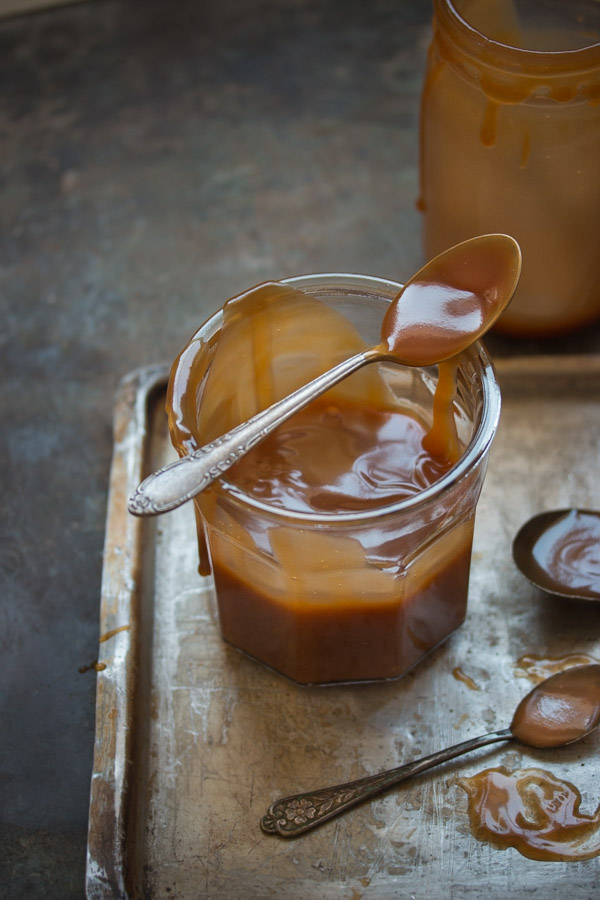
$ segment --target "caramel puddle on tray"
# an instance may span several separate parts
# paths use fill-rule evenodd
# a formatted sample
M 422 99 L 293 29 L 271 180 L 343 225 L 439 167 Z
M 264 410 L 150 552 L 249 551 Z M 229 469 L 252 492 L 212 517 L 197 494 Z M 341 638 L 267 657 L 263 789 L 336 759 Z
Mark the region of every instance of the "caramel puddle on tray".
M 452 673 L 453 677 L 458 681 L 465 684 L 470 690 L 476 691 L 480 691 L 480 687 L 469 675 L 464 672 L 460 666 L 453 667 Z
M 600 663 L 600 659 L 594 657 L 586 653 L 576 653 L 555 657 L 546 657 L 532 653 L 521 656 L 516 662 L 517 674 L 521 673 L 534 683 L 539 683 L 556 673 L 578 666 Z
M 518 770 L 512 773 L 503 767 L 487 769 L 472 777 L 460 778 L 455 781 L 468 794 L 468 812 L 472 833 L 478 840 L 489 843 L 499 849 L 512 847 L 527 858 L 543 861 L 575 861 L 589 859 L 600 855 L 600 805 L 592 816 L 579 812 L 581 795 L 575 786 L 554 776 L 550 773 L 536 768 Z

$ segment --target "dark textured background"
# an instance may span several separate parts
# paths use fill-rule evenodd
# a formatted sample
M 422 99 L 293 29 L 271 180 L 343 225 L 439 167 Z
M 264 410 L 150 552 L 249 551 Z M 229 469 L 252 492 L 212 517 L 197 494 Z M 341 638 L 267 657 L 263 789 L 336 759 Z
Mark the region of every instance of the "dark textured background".
M 313 271 L 356 271 L 404 280 L 422 263 L 417 211 L 418 108 L 431 5 L 423 0 L 176 0 L 97 0 L 0 21 L 0 367 L 2 510 L 0 553 L 1 745 L 0 758 L 0 883 L 3 898 L 81 898 L 83 894 L 89 783 L 93 751 L 95 679 L 93 670 L 79 672 L 97 657 L 99 599 L 114 390 L 120 377 L 139 365 L 170 360 L 200 322 L 229 296 L 260 281 Z M 496 354 L 548 351 L 594 352 L 600 348 L 598 328 L 563 342 L 536 347 L 493 338 L 488 343 Z

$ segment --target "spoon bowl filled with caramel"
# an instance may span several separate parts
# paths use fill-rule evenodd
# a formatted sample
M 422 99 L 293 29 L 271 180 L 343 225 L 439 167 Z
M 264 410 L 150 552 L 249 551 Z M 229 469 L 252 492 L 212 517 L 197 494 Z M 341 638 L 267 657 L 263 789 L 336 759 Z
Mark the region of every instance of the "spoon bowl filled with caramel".
M 600 511 L 568 508 L 543 512 L 532 517 L 520 529 L 513 542 L 513 558 L 518 569 L 529 582 L 545 593 L 568 599 L 591 601 L 600 601 Z

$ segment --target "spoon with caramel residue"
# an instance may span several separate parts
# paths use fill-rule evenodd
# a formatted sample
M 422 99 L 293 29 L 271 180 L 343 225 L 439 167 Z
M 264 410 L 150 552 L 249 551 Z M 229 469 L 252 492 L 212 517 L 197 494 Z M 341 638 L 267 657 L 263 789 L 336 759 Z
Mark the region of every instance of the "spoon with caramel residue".
M 513 559 L 521 574 L 536 587 L 547 593 L 567 598 L 594 601 L 600 600 L 600 512 L 592 510 L 562 509 L 540 513 L 524 524 L 515 537 L 513 544 Z
M 260 822 L 263 832 L 284 837 L 296 837 L 368 799 L 375 797 L 408 778 L 449 760 L 488 744 L 515 739 L 526 745 L 537 748 L 559 747 L 579 740 L 591 732 L 600 722 L 600 665 L 595 664 L 575 667 L 554 675 L 539 684 L 520 701 L 509 728 L 471 739 L 418 760 L 384 772 L 340 785 L 285 797 L 274 802 Z
M 513 238 L 502 234 L 491 234 L 476 237 L 458 244 L 431 260 L 410 279 L 391 303 L 384 317 L 380 344 L 356 354 L 205 446 L 148 476 L 131 496 L 128 506 L 130 513 L 141 516 L 156 515 L 175 509 L 201 492 L 279 425 L 350 374 L 374 361 L 391 361 L 409 366 L 427 366 L 444 362 L 465 350 L 491 328 L 511 300 L 520 276 L 521 254 L 519 246 Z

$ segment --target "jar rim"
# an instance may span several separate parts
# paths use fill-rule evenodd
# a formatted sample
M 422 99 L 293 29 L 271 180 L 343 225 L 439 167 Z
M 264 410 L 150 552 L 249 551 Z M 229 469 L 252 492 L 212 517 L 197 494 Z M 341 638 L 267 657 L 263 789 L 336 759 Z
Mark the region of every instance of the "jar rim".
M 435 15 L 451 30 L 454 37 L 463 43 L 463 49 L 475 51 L 470 53 L 482 63 L 501 69 L 515 69 L 522 73 L 543 76 L 553 76 L 574 74 L 593 69 L 597 69 L 600 64 L 600 39 L 576 48 L 561 50 L 538 50 L 519 47 L 490 38 L 468 21 L 457 8 L 456 0 L 434 0 Z
M 482 413 L 474 433 L 462 456 L 444 475 L 423 491 L 406 499 L 360 511 L 323 513 L 287 510 L 256 498 L 221 477 L 212 486 L 227 496 L 229 500 L 254 511 L 265 513 L 279 521 L 318 525 L 364 524 L 373 520 L 426 507 L 430 502 L 438 500 L 454 487 L 475 468 L 485 456 L 493 439 L 499 422 L 501 399 L 493 365 L 482 343 L 478 341 L 456 357 L 464 363 L 470 362 L 480 374 L 483 399 Z M 315 296 L 335 291 L 346 295 L 372 293 L 376 291 L 379 299 L 390 302 L 402 288 L 403 284 L 382 278 L 348 273 L 317 273 L 279 279 L 280 283 L 303 289 L 309 287 Z M 191 341 L 214 335 L 222 323 L 223 314 L 221 308 L 207 319 L 194 334 Z

